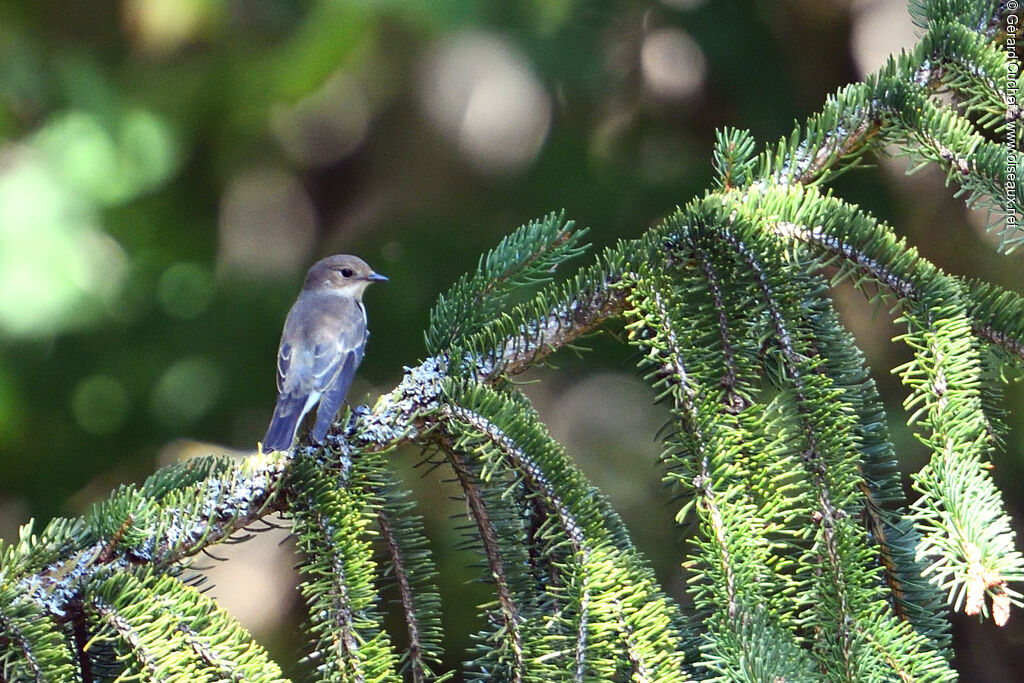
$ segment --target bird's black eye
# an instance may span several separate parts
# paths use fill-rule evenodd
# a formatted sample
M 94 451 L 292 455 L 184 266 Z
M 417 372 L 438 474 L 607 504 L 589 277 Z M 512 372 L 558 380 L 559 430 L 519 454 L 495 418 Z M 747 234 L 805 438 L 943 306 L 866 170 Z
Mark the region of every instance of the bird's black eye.
M 339 271 L 343 277 L 347 278 L 352 277 L 353 273 L 352 269 L 348 268 L 343 268 Z

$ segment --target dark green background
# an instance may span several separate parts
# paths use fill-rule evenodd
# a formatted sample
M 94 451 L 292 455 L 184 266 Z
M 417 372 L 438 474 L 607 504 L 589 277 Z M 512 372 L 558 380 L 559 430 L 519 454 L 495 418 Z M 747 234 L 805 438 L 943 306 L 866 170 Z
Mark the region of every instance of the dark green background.
M 870 2 L 575 2 L 571 0 L 490 2 L 129 0 L 68 3 L 48 1 L 0 4 L 0 535 L 9 540 L 27 519 L 80 513 L 120 482 L 141 480 L 160 464 L 193 454 L 251 449 L 262 435 L 274 401 L 273 366 L 280 326 L 309 263 L 332 252 L 357 252 L 392 281 L 368 292 L 372 337 L 352 399 L 387 391 L 424 353 L 422 335 L 433 299 L 505 234 L 524 222 L 558 209 L 588 228 L 597 248 L 636 235 L 709 186 L 714 129 L 724 125 L 749 128 L 760 141 L 775 143 L 838 87 L 863 77 L 858 35 L 898 50 L 900 22 L 872 20 Z M 654 433 L 664 417 L 634 376 L 631 351 L 606 334 L 583 359 L 563 354 L 528 389 L 554 432 L 617 504 L 670 592 L 684 595 L 670 493 L 659 488 Z M 843 177 L 835 191 L 889 221 L 942 268 L 1020 289 L 1021 257 L 1002 257 L 934 171 L 910 177 L 887 162 Z M 480 166 L 451 129 L 431 118 L 426 103 L 439 93 L 428 76 L 437 57 L 458 49 L 481 51 L 455 71 L 456 83 L 468 83 L 493 64 L 533 88 L 549 106 L 550 125 L 537 152 L 512 167 Z M 456 551 L 454 490 L 437 472 L 424 478 L 410 474 L 433 534 L 449 602 L 445 616 L 456 658 L 474 618 L 464 607 L 486 599 L 486 590 L 470 584 L 472 557 Z M 842 315 L 862 343 L 893 414 L 892 427 L 905 472 L 920 467 L 926 455 L 903 424 L 901 388 L 888 370 L 904 361 L 906 350 L 887 341 L 896 331 L 886 310 L 874 310 L 850 290 L 836 293 Z M 1006 629 L 957 618 L 958 667 L 965 681 L 1014 681 L 1024 617 L 1016 611 Z M 642 56 L 655 34 L 679 41 L 683 33 L 698 46 L 706 69 L 686 94 L 659 95 Z M 1021 509 L 1021 391 L 1009 392 L 1011 430 L 995 473 L 1014 509 Z M 300 131 L 317 151 L 348 116 L 363 126 L 345 151 L 311 161 L 298 154 L 283 129 Z M 289 592 L 277 633 L 256 629 L 280 661 L 289 667 L 301 607 Z M 272 231 L 235 238 L 230 230 L 265 221 Z M 396 456 L 405 472 L 419 457 L 412 451 Z M 513 106 L 498 113 L 499 124 L 520 111 Z

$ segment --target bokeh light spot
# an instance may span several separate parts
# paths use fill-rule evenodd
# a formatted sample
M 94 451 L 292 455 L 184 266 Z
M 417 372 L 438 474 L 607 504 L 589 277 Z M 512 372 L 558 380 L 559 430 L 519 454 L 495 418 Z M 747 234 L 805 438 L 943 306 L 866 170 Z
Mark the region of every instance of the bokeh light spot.
M 179 167 L 181 160 L 180 144 L 168 123 L 150 111 L 143 109 L 129 109 L 120 119 L 117 134 L 122 190 L 120 201 L 126 201 L 165 182 Z
M 685 32 L 676 28 L 660 28 L 651 32 L 644 40 L 641 47 L 641 68 L 646 86 L 655 95 L 665 98 L 683 98 L 695 95 L 704 82 L 707 67 L 705 57 L 696 42 Z
M 34 137 L 34 146 L 40 149 L 71 187 L 89 196 L 97 198 L 112 194 L 113 190 L 110 186 L 117 174 L 117 153 L 114 142 L 95 115 L 77 111 L 73 111 L 53 117 Z
M 0 149 L 0 293 L 0 333 L 17 337 L 44 336 L 60 332 L 91 321 L 107 312 L 119 293 L 127 269 L 125 254 L 115 241 L 100 230 L 97 216 L 91 205 L 67 186 L 61 174 L 31 149 L 10 146 Z
M 364 139 L 369 127 L 371 111 L 367 96 L 361 85 L 349 75 L 339 73 L 330 78 L 322 88 L 291 106 L 276 104 L 270 110 L 270 126 L 285 151 L 294 162 L 307 167 L 324 166 L 338 161 L 354 151 Z
M 76 421 L 85 431 L 98 436 L 114 433 L 121 428 L 127 417 L 130 406 L 129 397 L 121 381 L 107 375 L 95 375 L 81 381 L 71 395 L 71 410 Z
M 197 39 L 219 15 L 225 8 L 225 3 L 215 0 L 124 0 L 123 15 L 126 30 L 141 51 L 155 55 L 168 54 Z
M 220 392 L 223 382 L 223 374 L 220 368 L 208 358 L 201 356 L 191 356 L 179 360 L 166 370 L 154 387 L 151 405 L 154 415 L 163 423 L 174 428 L 184 427 L 192 424 L 201 418 L 213 407 Z
M 234 179 L 224 194 L 220 214 L 220 242 L 219 265 L 224 270 L 258 280 L 268 274 L 289 274 L 300 268 L 307 261 L 315 240 L 316 220 L 312 201 L 299 181 L 294 176 L 278 169 L 262 168 L 243 173 Z
M 89 112 L 71 111 L 54 117 L 34 136 L 33 145 L 41 151 L 70 188 L 95 201 L 109 205 L 123 203 L 159 185 L 177 169 L 180 159 L 178 146 L 167 124 L 150 112 L 140 109 L 126 110 L 112 124 Z
M 891 55 L 899 53 L 901 49 L 911 49 L 918 39 L 917 30 L 907 9 L 905 3 L 883 2 L 857 2 L 852 5 L 854 13 L 851 42 L 851 49 L 859 74 L 863 77 L 883 67 Z
M 653 434 L 660 426 L 665 414 L 649 407 L 649 391 L 631 376 L 620 373 L 602 372 L 585 378 L 566 390 L 552 407 L 548 421 L 553 436 L 566 446 L 570 452 L 586 453 L 587 460 L 593 464 L 588 474 L 599 488 L 627 507 L 644 505 L 651 496 L 650 477 L 624 477 L 616 464 L 625 452 L 638 460 L 654 461 L 661 450 L 660 444 L 649 438 L 637 438 L 637 434 Z
M 479 170 L 487 172 L 514 170 L 524 166 L 536 157 L 542 147 L 551 123 L 551 105 L 549 96 L 531 69 L 526 59 L 500 38 L 488 34 L 471 33 L 457 36 L 441 45 L 427 62 L 420 83 L 421 98 L 427 114 L 445 134 L 456 140 L 469 162 Z
M 190 262 L 183 262 L 172 265 L 161 274 L 156 284 L 156 298 L 167 314 L 173 317 L 183 319 L 193 318 L 201 314 L 209 304 L 213 290 L 213 279 L 208 270 L 199 264 Z

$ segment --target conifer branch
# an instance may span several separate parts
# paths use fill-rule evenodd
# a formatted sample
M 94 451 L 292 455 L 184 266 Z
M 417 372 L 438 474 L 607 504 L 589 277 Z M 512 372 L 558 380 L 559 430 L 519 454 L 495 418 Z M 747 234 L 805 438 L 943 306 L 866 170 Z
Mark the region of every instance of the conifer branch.
M 863 276 L 869 277 L 885 287 L 902 301 L 921 302 L 922 294 L 912 283 L 881 264 L 876 258 L 856 247 L 844 236 L 829 234 L 819 226 L 805 226 L 787 222 L 768 224 L 768 227 L 781 237 L 796 240 L 826 254 L 842 258 L 843 263 L 853 267 Z M 1018 332 L 1000 328 L 994 318 L 993 306 L 985 304 L 984 297 L 973 295 L 968 298 L 968 313 L 972 321 L 971 330 L 974 335 L 999 347 L 1008 354 L 1024 362 L 1024 336 Z M 1018 298 L 1008 292 L 1000 292 L 1003 296 L 1001 306 L 1021 305 Z M 1004 320 L 1010 320 L 1005 316 L 999 316 Z
M 646 307 L 649 311 L 646 322 L 659 325 L 665 345 L 664 349 L 651 349 L 651 355 L 657 354 L 660 358 L 650 360 L 658 383 L 668 387 L 675 397 L 675 409 L 679 414 L 682 428 L 693 435 L 698 470 L 691 482 L 707 513 L 719 556 L 720 568 L 724 578 L 725 612 L 732 619 L 738 614 L 736 578 L 726 525 L 715 489 L 717 483 L 710 468 L 710 454 L 705 450 L 710 440 L 704 432 L 695 402 L 696 390 L 690 386 L 690 379 L 684 363 L 688 355 L 678 340 L 676 331 L 669 321 L 672 317 L 659 292 L 654 290 L 644 293 Z M 728 372 L 733 372 L 731 355 L 727 349 L 726 354 Z M 637 289 L 646 289 L 641 282 L 636 282 Z M 720 301 L 715 300 L 716 311 L 720 310 Z M 729 339 L 726 329 L 722 339 Z M 640 297 L 639 292 L 634 292 L 632 297 Z M 706 275 L 710 266 L 704 269 Z
M 496 344 L 492 352 L 493 364 L 482 368 L 481 379 L 492 383 L 500 381 L 505 376 L 514 376 L 540 363 L 553 352 L 570 345 L 577 339 L 594 330 L 609 320 L 620 316 L 624 308 L 623 294 L 615 287 L 617 277 L 613 276 L 597 282 L 591 291 L 583 291 L 567 300 L 555 304 L 546 315 L 534 317 L 524 322 L 518 334 L 508 336 Z
M 845 564 L 836 534 L 841 532 L 839 520 L 848 517 L 844 509 L 834 505 L 828 479 L 836 475 L 827 475 L 828 462 L 818 443 L 818 425 L 814 424 L 813 417 L 816 410 L 811 404 L 809 393 L 811 389 L 801 368 L 808 361 L 807 356 L 797 353 L 794 347 L 795 337 L 789 328 L 773 287 L 765 273 L 765 268 L 748 247 L 732 230 L 722 227 L 717 230 L 717 236 L 736 252 L 749 269 L 770 315 L 775 331 L 775 338 L 787 367 L 787 374 L 794 387 L 796 409 L 799 414 L 805 445 L 801 452 L 804 467 L 812 482 L 817 503 L 813 518 L 822 533 L 837 599 L 835 619 L 837 627 L 834 635 L 839 640 L 846 678 L 850 679 L 859 665 L 853 661 L 852 629 L 858 629 L 857 621 L 848 604 L 847 586 L 843 576 Z
M 501 632 L 508 634 L 510 649 L 512 658 L 511 681 L 517 683 L 522 682 L 525 670 L 519 608 L 512 594 L 502 558 L 502 553 L 496 530 L 490 520 L 490 516 L 479 487 L 454 443 L 440 442 L 462 487 L 471 516 L 475 522 L 488 564 L 490 577 L 494 584 L 500 607 L 502 625 Z
M 372 551 L 376 474 L 377 461 L 372 454 L 361 454 L 339 473 L 317 462 L 312 454 L 298 454 L 292 468 L 292 483 L 297 491 L 291 509 L 294 519 L 293 527 L 299 549 L 304 553 L 300 591 L 308 604 L 310 629 L 315 639 L 309 658 L 323 678 L 348 681 L 399 681 L 399 662 L 377 605 L 377 567 Z
M 1024 367 L 1024 297 L 984 283 L 968 283 L 941 272 L 872 217 L 816 188 L 886 144 L 943 170 L 967 201 L 1005 215 L 1020 209 L 1003 195 L 1008 150 L 988 138 L 1005 128 L 1006 53 L 997 48 L 1002 8 L 971 0 L 915 0 L 915 18 L 928 30 L 919 44 L 859 84 L 842 88 L 788 138 L 758 155 L 749 132 L 724 129 L 715 142 L 716 189 L 684 207 L 639 239 L 619 242 L 572 276 L 555 280 L 556 269 L 583 251 L 582 231 L 556 213 L 514 231 L 437 301 L 426 335 L 428 356 L 371 407 L 344 413 L 323 444 L 237 462 L 211 457 L 163 470 L 139 487 L 122 487 L 82 520 L 58 520 L 0 554 L 0 677 L 37 680 L 89 677 L 92 666 L 158 679 L 189 671 L 202 678 L 278 681 L 281 673 L 236 622 L 179 578 L 193 556 L 280 511 L 293 514 L 313 642 L 309 659 L 325 679 L 434 681 L 441 643 L 433 565 L 415 517 L 395 487 L 385 455 L 405 443 L 441 451 L 463 491 L 476 530 L 469 544 L 483 556 L 498 602 L 480 608 L 491 621 L 468 670 L 504 680 L 634 680 L 669 683 L 705 676 L 754 680 L 857 680 L 865 672 L 902 680 L 949 682 L 948 624 L 937 600 L 941 588 L 955 607 L 1005 620 L 1024 572 L 1022 557 L 987 466 L 998 437 L 994 392 L 980 386 L 990 363 L 981 353 L 984 341 L 1017 367 Z M 583 476 L 509 379 L 623 317 L 645 379 L 671 410 L 673 430 L 665 440 L 664 479 L 684 496 L 677 520 L 696 517 L 698 529 L 685 562 L 699 635 L 683 624 L 682 610 L 664 595 L 614 510 Z M 849 279 L 900 307 L 913 360 L 899 370 L 908 394 L 904 405 L 933 461 L 912 477 L 920 497 L 906 510 L 879 396 L 851 337 L 835 317 L 822 272 Z M 387 581 L 395 582 L 409 647 L 399 654 L 378 610 Z M 1002 233 L 1006 252 L 1024 240 L 1007 222 Z M 941 88 L 957 95 L 952 105 L 931 98 Z M 373 547 L 384 547 L 384 572 L 373 558 Z
M 739 377 L 735 346 L 729 326 L 728 314 L 723 295 L 723 285 L 717 272 L 707 253 L 690 237 L 688 245 L 707 283 L 717 319 L 721 346 L 725 368 L 721 383 L 726 392 L 723 401 L 732 412 L 739 412 L 749 405 L 748 400 L 736 393 Z M 685 378 L 685 374 L 681 374 L 680 378 Z
M 587 641 L 587 625 L 589 614 L 590 592 L 586 575 L 586 568 L 591 556 L 582 527 L 544 477 L 543 472 L 531 462 L 530 458 L 496 427 L 483 417 L 461 407 L 446 405 L 442 412 L 445 418 L 461 422 L 489 440 L 492 445 L 499 450 L 520 475 L 529 489 L 539 492 L 542 499 L 558 518 L 565 536 L 571 542 L 573 554 L 583 571 L 583 580 L 579 602 L 579 619 L 576 637 L 575 663 L 573 680 L 582 683 L 585 673 L 585 656 Z M 482 538 L 488 559 L 492 564 L 492 575 L 495 571 L 495 563 L 500 570 L 500 553 L 497 545 L 493 540 L 488 544 L 488 538 L 493 539 L 493 529 L 489 534 Z M 469 501 L 475 517 L 478 510 L 484 510 L 478 495 Z M 461 481 L 467 476 L 464 464 L 457 460 L 455 470 Z M 520 666 L 522 644 L 517 638 L 515 644 Z M 499 586 L 499 598 L 504 605 L 506 600 Z M 467 497 L 472 494 L 467 489 Z
M 429 649 L 423 637 L 416 601 L 416 593 L 409 576 L 403 550 L 395 529 L 389 516 L 381 508 L 377 515 L 377 521 L 397 587 L 408 638 L 407 661 L 410 674 L 414 683 L 425 683 L 430 672 L 425 660 Z

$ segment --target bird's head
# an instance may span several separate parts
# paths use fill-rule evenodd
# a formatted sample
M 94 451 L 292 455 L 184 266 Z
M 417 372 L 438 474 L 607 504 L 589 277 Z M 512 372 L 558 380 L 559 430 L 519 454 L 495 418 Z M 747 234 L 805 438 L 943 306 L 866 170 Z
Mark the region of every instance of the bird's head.
M 387 277 L 377 274 L 364 260 L 352 255 L 341 254 L 328 257 L 317 262 L 309 270 L 303 287 L 304 291 L 315 291 L 335 293 L 360 298 L 366 287 L 373 282 L 387 281 Z

